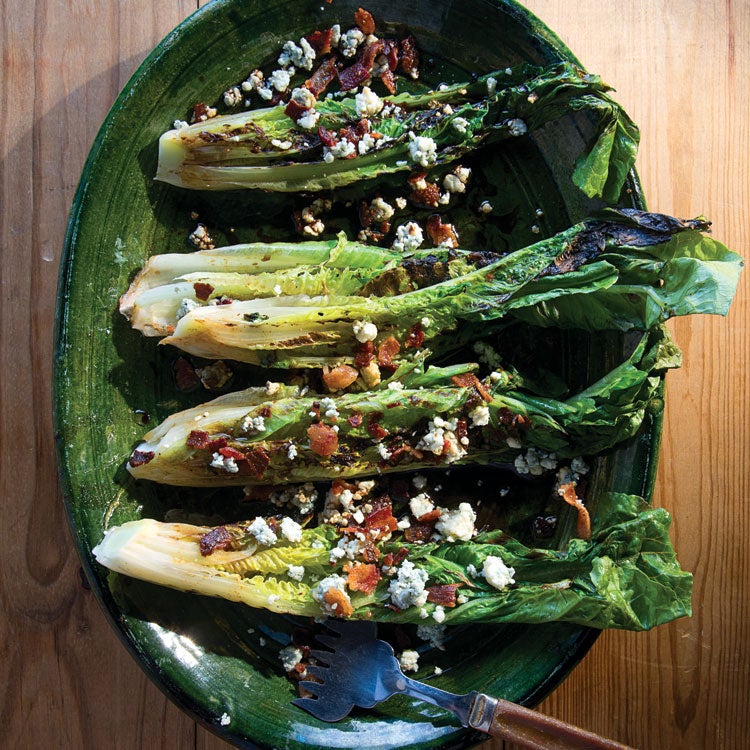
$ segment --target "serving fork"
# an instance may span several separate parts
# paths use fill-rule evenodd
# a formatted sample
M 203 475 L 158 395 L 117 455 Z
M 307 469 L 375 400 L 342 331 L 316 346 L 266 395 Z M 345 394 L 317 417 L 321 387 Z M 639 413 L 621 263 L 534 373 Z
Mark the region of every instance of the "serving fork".
M 316 639 L 331 650 L 312 650 L 311 654 L 318 664 L 307 666 L 307 671 L 315 680 L 304 680 L 299 684 L 314 697 L 296 698 L 293 703 L 323 721 L 334 722 L 344 718 L 355 706 L 369 708 L 395 694 L 402 693 L 453 712 L 465 727 L 472 728 L 532 750 L 633 750 L 626 746 L 516 704 L 475 691 L 462 695 L 457 695 L 404 676 L 391 645 L 377 638 L 376 623 L 329 620 L 325 624 L 332 634 L 319 634 Z

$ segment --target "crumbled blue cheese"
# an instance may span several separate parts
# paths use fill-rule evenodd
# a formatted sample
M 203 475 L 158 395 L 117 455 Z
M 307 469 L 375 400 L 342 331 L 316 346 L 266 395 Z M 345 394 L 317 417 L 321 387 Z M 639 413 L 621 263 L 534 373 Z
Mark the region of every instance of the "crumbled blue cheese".
M 288 89 L 291 79 L 295 72 L 293 68 L 289 68 L 287 69 L 279 69 L 272 72 L 268 79 L 268 84 L 279 92 L 284 92 Z
M 358 342 L 363 343 L 374 340 L 378 334 L 378 329 L 374 323 L 362 321 L 355 321 L 353 324 L 353 332 L 355 337 Z
M 396 205 L 399 210 L 403 210 L 407 206 L 407 202 L 406 198 L 400 196 L 395 199 L 395 201 Z
M 282 384 L 280 382 L 270 381 L 266 381 L 266 391 L 267 395 L 272 396 L 279 392 Z
M 469 503 L 464 502 L 459 504 L 458 508 L 450 510 L 441 509 L 442 513 L 435 526 L 436 531 L 448 542 L 463 541 L 470 541 L 475 532 L 475 527 L 476 515 L 473 509 Z
M 505 123 L 511 136 L 518 137 L 526 134 L 528 129 L 526 123 L 522 119 L 518 118 L 514 118 L 509 120 Z
M 293 543 L 299 543 L 302 539 L 302 526 L 289 517 L 284 517 L 281 521 L 279 528 L 282 537 Z
M 200 303 L 199 303 L 192 299 L 188 298 L 184 298 L 181 302 L 176 313 L 176 319 L 179 320 L 189 313 L 190 311 L 195 309 L 201 307 Z
M 454 118 L 450 123 L 459 134 L 466 135 L 469 123 L 465 118 L 459 116 Z
M 434 505 L 428 496 L 425 493 L 421 493 L 410 499 L 409 504 L 411 512 L 416 519 L 418 519 L 434 510 Z
M 244 419 L 242 425 L 243 430 L 248 433 L 255 433 L 264 432 L 266 428 L 265 425 L 265 420 L 263 416 L 255 416 L 247 415 Z
M 444 456 L 446 463 L 451 463 L 466 455 L 466 449 L 462 446 L 468 445 L 468 438 L 459 440 L 456 435 L 457 419 L 445 420 L 437 414 L 428 424 L 428 430 L 418 443 L 416 448 Z
M 420 490 L 424 488 L 427 483 L 427 479 L 422 475 L 418 474 L 413 477 L 412 483 L 415 487 Z
M 384 443 L 381 442 L 377 444 L 377 450 L 381 458 L 385 461 L 389 460 L 392 457 L 392 453 L 388 450 Z
M 209 250 L 214 249 L 215 245 L 205 225 L 200 222 L 188 237 L 188 240 L 200 250 Z
M 423 167 L 427 167 L 433 165 L 437 160 L 437 144 L 432 138 L 425 136 L 416 136 L 411 131 L 410 136 L 412 139 L 409 144 L 409 154 L 412 161 Z
M 178 119 L 176 119 L 173 123 L 173 128 L 177 130 L 181 130 L 181 129 L 189 127 L 189 125 L 186 121 Z
M 240 86 L 243 92 L 247 94 L 258 90 L 263 87 L 264 75 L 261 70 L 256 69 L 250 74 L 246 80 L 242 82 Z
M 489 214 L 493 211 L 493 207 L 489 200 L 484 200 L 478 207 L 479 212 L 486 215 Z
M 310 90 L 304 87 L 295 87 L 292 91 L 290 98 L 291 100 L 304 109 L 310 109 L 314 107 L 317 100 Z
M 355 106 L 358 117 L 367 117 L 377 115 L 382 109 L 384 105 L 383 100 L 367 86 L 363 86 L 362 91 L 355 95 Z
M 289 578 L 296 581 L 300 581 L 304 578 L 305 570 L 304 566 L 296 566 L 289 563 L 287 570 L 287 574 Z
M 523 443 L 517 437 L 513 436 L 508 436 L 506 439 L 506 443 L 510 448 L 515 449 L 520 449 L 523 447 Z
M 450 173 L 444 176 L 443 186 L 448 193 L 464 193 L 469 179 L 471 175 L 471 169 L 463 166 L 459 166 Z
M 388 589 L 393 605 L 402 610 L 406 609 L 411 606 L 422 607 L 426 603 L 428 594 L 425 588 L 428 577 L 427 571 L 416 567 L 410 560 L 405 560 L 398 569 L 396 577 L 391 582 Z
M 271 144 L 276 148 L 283 151 L 290 149 L 293 144 L 291 140 L 272 139 Z
M 517 456 L 514 461 L 514 467 L 519 474 L 529 474 L 535 476 L 539 476 L 543 474 L 546 469 L 551 470 L 557 468 L 557 459 L 554 453 L 547 453 L 530 447 L 526 452 Z M 505 441 L 510 441 L 510 438 Z
M 369 206 L 369 210 L 372 217 L 372 221 L 376 223 L 381 223 L 390 220 L 394 214 L 394 208 L 380 197 L 377 197 L 372 200 Z
M 273 97 L 273 91 L 269 86 L 265 86 L 257 88 L 258 95 L 263 99 L 267 101 L 271 100 Z
M 223 94 L 223 100 L 226 107 L 235 107 L 240 105 L 244 99 L 239 87 L 235 86 L 227 90 Z
M 325 147 L 324 152 L 324 161 L 329 163 L 333 161 L 337 158 L 342 159 L 347 158 L 356 153 L 356 148 L 355 144 L 344 138 L 333 145 L 329 147 Z
M 490 585 L 497 589 L 501 590 L 514 583 L 514 577 L 515 572 L 514 568 L 506 566 L 502 558 L 495 556 L 487 556 L 484 561 L 482 575 Z
M 479 360 L 493 369 L 500 369 L 502 365 L 502 359 L 492 346 L 483 341 L 477 341 L 473 347 L 474 351 L 478 356 Z
M 230 715 L 225 712 L 224 712 L 221 717 L 220 716 L 219 722 L 221 726 L 226 726 L 230 724 L 231 720 L 231 719 Z
M 359 28 L 353 28 L 341 34 L 338 45 L 344 57 L 350 58 L 355 55 L 358 47 L 365 39 L 364 33 Z
M 420 247 L 424 240 L 423 232 L 420 226 L 416 222 L 410 221 L 396 228 L 396 236 L 392 246 L 393 249 L 401 252 L 410 252 Z
M 468 415 L 471 421 L 471 426 L 478 427 L 489 425 L 490 417 L 489 407 L 485 404 L 480 404 L 470 411 Z
M 321 114 L 314 109 L 309 109 L 297 120 L 297 124 L 300 128 L 307 129 L 312 129 L 316 127 Z
M 274 604 L 281 599 L 281 596 L 277 594 L 272 594 L 268 595 L 267 600 L 266 600 L 268 605 L 272 605 Z
M 590 471 L 589 467 L 581 457 L 574 457 L 571 462 L 570 467 L 573 472 L 580 475 L 585 475 Z
M 388 383 L 388 389 L 395 391 L 403 391 L 405 387 L 403 383 L 399 380 L 395 380 Z
M 489 77 L 486 82 L 488 96 L 492 96 L 496 93 L 497 85 L 497 79 L 493 77 Z
M 298 449 L 294 443 L 290 443 L 287 450 L 287 454 L 288 460 L 293 461 L 298 455 Z
M 296 66 L 310 71 L 317 54 L 306 38 L 301 37 L 299 46 L 289 39 L 283 46 L 282 51 L 278 59 L 278 64 L 284 68 L 291 66 Z
M 258 516 L 254 520 L 248 527 L 247 530 L 250 535 L 254 537 L 259 544 L 267 546 L 273 546 L 277 541 L 277 536 L 269 526 L 263 517 Z
M 292 645 L 290 645 L 280 650 L 278 656 L 285 672 L 291 672 L 303 659 L 303 654 L 302 650 Z
M 416 650 L 406 649 L 398 655 L 398 661 L 401 668 L 404 672 L 411 671 L 418 671 L 418 666 L 419 654 Z
M 348 593 L 346 591 L 346 579 L 340 575 L 334 574 L 323 579 L 316 584 L 310 592 L 314 600 L 320 603 L 322 609 L 326 614 L 335 615 L 339 605 L 335 603 L 332 605 L 325 601 L 324 596 L 330 590 L 338 590 L 342 592 L 348 601 L 350 601 Z
M 357 150 L 360 155 L 366 154 L 376 146 L 378 142 L 371 134 L 367 133 L 358 141 L 357 146 Z
M 334 24 L 331 28 L 332 35 L 331 38 L 331 43 L 332 47 L 338 46 L 341 38 L 341 29 L 339 24 Z
M 445 611 L 443 606 L 437 605 L 434 610 L 432 615 L 435 622 L 439 624 L 444 622 L 446 616 Z
M 320 414 L 326 418 L 334 420 L 339 417 L 339 412 L 333 399 L 329 397 L 323 397 L 320 402 Z
M 443 624 L 426 624 L 417 626 L 417 636 L 421 639 L 428 642 L 434 647 L 439 649 L 443 649 L 445 636 L 446 626 Z
M 213 452 L 212 459 L 210 466 L 214 468 L 221 469 L 229 473 L 238 473 L 239 469 L 234 458 L 230 457 L 226 457 L 217 452 Z

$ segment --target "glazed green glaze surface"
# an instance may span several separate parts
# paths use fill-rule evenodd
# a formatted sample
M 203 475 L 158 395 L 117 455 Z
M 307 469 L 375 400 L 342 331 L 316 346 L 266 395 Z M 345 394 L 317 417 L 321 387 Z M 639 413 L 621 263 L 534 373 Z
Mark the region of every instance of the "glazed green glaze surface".
M 156 48 L 122 92 L 98 135 L 83 173 L 70 218 L 60 279 L 56 348 L 55 401 L 60 471 L 70 520 L 84 564 L 115 629 L 146 671 L 178 704 L 238 746 L 370 748 L 465 747 L 483 738 L 460 727 L 452 715 L 425 704 L 394 698 L 370 711 L 359 711 L 336 725 L 323 724 L 290 704 L 296 689 L 283 673 L 277 655 L 298 623 L 294 619 L 211 599 L 183 594 L 110 574 L 96 564 L 90 554 L 107 527 L 143 516 L 162 518 L 172 508 L 205 515 L 232 511 L 222 494 L 136 484 L 123 468 L 129 452 L 144 432 L 172 412 L 208 398 L 176 391 L 170 368 L 176 354 L 133 332 L 117 310 L 118 299 L 149 254 L 188 251 L 186 237 L 195 225 L 191 210 L 228 233 L 218 240 L 296 239 L 288 219 L 294 197 L 252 193 L 230 198 L 191 194 L 154 181 L 157 138 L 176 119 L 186 119 L 194 102 L 215 102 L 228 86 L 245 78 L 250 69 L 271 64 L 284 41 L 339 22 L 348 29 L 359 2 L 215 0 L 190 17 Z M 500 0 L 369 2 L 368 9 L 392 30 L 408 27 L 416 37 L 425 58 L 424 78 L 430 85 L 526 60 L 540 64 L 573 57 L 556 36 L 518 5 Z M 457 693 L 479 690 L 533 706 L 558 684 L 592 644 L 597 633 L 564 623 L 545 626 L 483 626 L 451 630 L 445 651 L 425 647 L 417 677 Z M 587 120 L 566 118 L 553 128 L 546 128 L 524 147 L 501 150 L 493 159 L 495 193 L 523 214 L 544 210 L 541 228 L 546 236 L 586 216 L 592 207 L 569 181 L 573 162 L 587 134 Z M 657 403 L 639 437 L 598 463 L 590 492 L 592 505 L 608 489 L 651 497 L 662 414 Z M 618 335 L 585 342 L 565 340 L 569 367 L 595 374 L 622 354 L 623 342 Z M 530 222 L 520 221 L 504 240 L 513 247 L 531 242 Z M 635 178 L 629 183 L 629 203 L 643 207 Z M 430 677 L 436 664 L 445 671 L 438 677 Z

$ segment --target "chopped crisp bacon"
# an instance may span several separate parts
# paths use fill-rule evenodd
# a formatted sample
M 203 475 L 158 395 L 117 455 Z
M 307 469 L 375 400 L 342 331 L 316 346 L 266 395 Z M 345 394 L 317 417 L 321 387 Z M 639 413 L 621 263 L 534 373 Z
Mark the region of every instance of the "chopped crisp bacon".
M 383 495 L 372 501 L 373 510 L 365 516 L 365 526 L 370 537 L 375 539 L 388 535 L 397 529 L 397 520 L 392 514 L 391 498 L 387 495 Z
M 262 477 L 267 469 L 270 462 L 270 457 L 263 447 L 259 446 L 255 446 L 244 454 L 244 460 L 240 468 L 240 473 L 255 477 Z
M 582 499 L 577 496 L 575 489 L 575 485 L 571 482 L 560 486 L 558 492 L 563 498 L 565 502 L 577 509 L 578 513 L 577 526 L 577 536 L 582 539 L 591 539 L 591 522 L 589 514 L 583 503 Z
M 290 99 L 284 111 L 287 116 L 296 123 L 309 109 L 302 106 L 293 99 Z
M 196 297 L 202 301 L 206 301 L 214 290 L 214 287 L 210 284 L 202 282 L 195 282 L 193 285 Z
M 339 84 L 343 91 L 348 91 L 356 88 L 369 78 L 371 74 L 371 69 L 368 69 L 361 61 L 357 61 L 352 65 L 342 70 L 338 71 Z
M 391 72 L 395 72 L 399 63 L 399 45 L 396 40 L 388 39 L 383 39 L 383 51 L 388 63 L 388 67 Z
M 456 594 L 459 584 L 437 584 L 427 588 L 427 601 L 433 603 L 451 608 L 456 606 Z
M 173 368 L 175 377 L 175 381 L 178 389 L 183 392 L 188 392 L 193 390 L 201 384 L 200 378 L 193 367 L 188 360 L 183 357 L 179 357 L 174 363 Z
M 366 539 L 362 544 L 360 551 L 363 559 L 366 563 L 374 563 L 380 558 L 380 552 L 378 549 L 370 539 Z
M 394 74 L 390 68 L 387 68 L 382 71 L 380 75 L 380 79 L 384 85 L 391 94 L 396 94 L 396 79 Z
M 208 556 L 217 550 L 226 550 L 230 548 L 232 544 L 232 537 L 224 526 L 220 526 L 210 530 L 210 531 L 200 537 L 199 542 L 199 548 L 202 556 Z
M 323 598 L 326 603 L 334 610 L 337 616 L 348 617 L 352 615 L 354 610 L 348 597 L 345 592 L 337 588 L 330 588 L 324 593 Z
M 155 454 L 153 451 L 144 451 L 134 450 L 131 455 L 128 462 L 131 467 L 137 467 L 149 463 L 154 458 Z
M 462 419 L 457 420 L 457 424 L 455 432 L 456 436 L 460 440 L 468 435 L 468 428 L 466 420 Z
M 214 452 L 218 451 L 222 448 L 226 447 L 228 443 L 228 439 L 224 436 L 219 436 L 221 437 L 216 438 L 208 443 L 208 449 Z
M 396 367 L 392 360 L 394 356 L 398 354 L 401 348 L 400 343 L 392 336 L 390 336 L 382 341 L 378 347 L 377 359 L 379 366 L 391 371 L 395 371 Z
M 351 427 L 356 428 L 362 425 L 363 421 L 363 414 L 355 412 L 348 417 L 347 416 L 347 420 Z
M 325 59 L 313 74 L 305 83 L 305 87 L 317 98 L 324 92 L 331 82 L 335 80 L 338 74 L 335 63 L 335 59 L 333 56 Z
M 338 448 L 338 434 L 331 426 L 320 423 L 316 423 L 307 428 L 307 434 L 310 440 L 310 449 L 319 456 L 328 457 L 335 453 Z
M 356 145 L 361 140 L 363 136 L 369 132 L 370 126 L 369 120 L 361 117 L 354 125 L 350 125 L 340 129 L 339 134 L 340 138 L 344 139 Z
M 355 491 L 356 489 L 356 485 L 352 483 L 346 481 L 342 479 L 334 479 L 332 483 L 331 491 L 334 497 L 338 497 L 344 490 Z
M 365 228 L 369 227 L 373 222 L 375 213 L 370 207 L 367 201 L 361 200 L 358 209 L 358 214 L 361 226 Z
M 359 375 L 358 371 L 354 368 L 348 365 L 340 365 L 333 368 L 326 366 L 323 367 L 322 376 L 323 383 L 327 390 L 332 391 L 343 390 L 355 382 Z
M 424 341 L 425 335 L 420 323 L 417 323 L 410 328 L 404 344 L 405 349 L 413 348 L 418 349 L 422 347 Z
M 190 448 L 194 448 L 198 449 L 207 448 L 209 443 L 209 432 L 198 430 L 192 430 L 189 434 L 186 440 L 186 446 Z
M 445 246 L 454 248 L 458 247 L 458 236 L 453 225 L 449 224 L 443 223 L 440 214 L 433 214 L 428 219 L 426 223 L 426 230 L 435 246 Z
M 322 126 L 318 126 L 318 136 L 322 143 L 326 146 L 330 147 L 334 146 L 337 142 L 337 138 L 336 134 L 328 130 Z
M 368 341 L 359 344 L 355 358 L 354 363 L 357 368 L 363 368 L 368 366 L 372 361 L 375 355 L 375 345 L 373 341 Z
M 405 547 L 401 547 L 395 552 L 390 552 L 385 555 L 383 559 L 382 567 L 392 568 L 398 566 L 408 555 L 408 549 Z
M 404 536 L 407 541 L 413 543 L 418 543 L 430 541 L 433 535 L 435 526 L 435 520 L 421 522 L 423 521 L 412 522 L 410 526 L 404 531 Z
M 230 446 L 219 448 L 218 453 L 226 458 L 230 458 L 236 461 L 244 461 L 246 457 L 244 453 Z
M 379 424 L 379 420 L 384 416 L 381 412 L 374 412 L 369 415 L 367 427 L 367 432 L 377 441 L 384 439 L 389 433 L 388 431 Z
M 402 72 L 412 78 L 418 78 L 419 54 L 417 48 L 416 42 L 413 36 L 408 36 L 400 41 L 400 68 Z
M 322 31 L 316 30 L 306 37 L 308 42 L 316 52 L 318 56 L 321 56 L 330 53 L 333 34 L 333 28 L 329 28 Z
M 374 33 L 375 29 L 375 22 L 370 12 L 360 7 L 354 14 L 354 19 L 356 24 L 365 35 L 370 35 Z
M 209 107 L 203 102 L 199 102 L 193 106 L 193 119 L 192 121 L 196 123 L 200 121 L 208 118 Z
M 439 202 L 441 195 L 437 184 L 426 182 L 424 187 L 414 190 L 409 196 L 409 200 L 418 207 L 435 208 L 439 207 Z
M 381 577 L 379 569 L 373 563 L 353 563 L 348 569 L 347 586 L 353 591 L 360 591 L 366 594 L 373 594 Z
M 471 387 L 475 388 L 481 397 L 487 402 L 491 402 L 492 398 L 488 391 L 474 373 L 462 373 L 464 374 L 452 376 L 451 381 L 459 387 Z

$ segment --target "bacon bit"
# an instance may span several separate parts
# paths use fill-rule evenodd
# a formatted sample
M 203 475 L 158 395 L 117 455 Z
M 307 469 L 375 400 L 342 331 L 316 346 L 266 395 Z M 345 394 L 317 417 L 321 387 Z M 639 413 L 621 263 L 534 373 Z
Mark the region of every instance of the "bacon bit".
M 213 286 L 207 283 L 201 282 L 195 282 L 193 285 L 196 297 L 202 301 L 206 301 L 214 290 Z
M 407 178 L 407 183 L 412 186 L 415 190 L 420 188 L 416 187 L 421 183 L 426 181 L 427 173 L 423 171 L 416 171 L 409 174 Z
M 390 568 L 398 566 L 408 555 L 408 549 L 405 547 L 401 547 L 395 552 L 388 552 L 383 559 L 382 567 L 386 567 Z
M 368 416 L 367 432 L 377 441 L 384 439 L 389 433 L 388 431 L 379 424 L 379 420 L 384 416 L 381 412 L 373 412 Z
M 216 438 L 208 443 L 208 449 L 212 451 L 212 452 L 216 452 L 223 448 L 227 446 L 229 440 L 224 436 Z
M 176 384 L 178 389 L 183 392 L 189 392 L 197 388 L 201 383 L 200 378 L 193 367 L 188 360 L 183 357 L 179 357 L 174 363 L 173 368 Z
M 413 543 L 419 543 L 426 542 L 431 540 L 434 532 L 435 525 L 434 521 L 424 522 L 419 521 L 411 524 L 404 532 L 404 536 L 407 541 Z
M 370 124 L 368 119 L 361 118 L 353 125 L 347 126 L 339 130 L 339 137 L 346 140 L 355 145 L 370 131 Z
M 338 434 L 332 427 L 321 423 L 316 423 L 307 428 L 307 434 L 310 440 L 310 447 L 313 452 L 322 457 L 328 457 L 335 453 L 338 448 Z
M 202 556 L 208 556 L 217 550 L 228 550 L 232 545 L 232 538 L 225 526 L 220 526 L 210 530 L 210 531 L 200 537 L 199 542 L 199 548 Z
M 426 183 L 425 187 L 421 189 L 415 190 L 409 195 L 409 200 L 418 207 L 435 208 L 439 206 L 439 200 L 441 196 L 438 186 L 434 183 Z
M 369 227 L 373 222 L 374 212 L 371 210 L 367 201 L 362 200 L 359 205 L 358 210 L 358 214 L 361 226 L 365 228 Z
M 391 39 L 384 39 L 383 42 L 384 46 L 383 49 L 383 53 L 387 59 L 389 70 L 395 72 L 399 63 L 399 46 L 398 41 Z
M 420 323 L 417 323 L 410 328 L 404 344 L 405 349 L 413 348 L 417 349 L 421 348 L 424 342 L 425 335 Z
M 435 521 L 441 517 L 442 512 L 439 508 L 435 508 L 427 513 L 426 513 L 421 516 L 417 519 L 419 523 L 429 523 Z
M 378 549 L 370 539 L 366 539 L 361 548 L 361 554 L 365 563 L 374 563 L 379 559 L 380 553 Z
M 355 484 L 346 481 L 342 479 L 335 479 L 332 483 L 331 491 L 334 497 L 338 497 L 344 490 L 354 491 L 357 489 Z
M 196 123 L 203 120 L 208 119 L 208 114 L 209 108 L 204 102 L 200 102 L 195 104 L 193 108 L 193 122 Z
M 461 419 L 457 420 L 457 424 L 455 434 L 459 440 L 462 438 L 467 437 L 468 433 L 467 423 L 466 420 Z
M 365 517 L 365 526 L 371 538 L 378 538 L 388 535 L 397 529 L 397 520 L 392 514 L 391 498 L 387 495 L 382 495 L 372 501 L 373 510 Z
M 354 14 L 354 19 L 356 24 L 365 35 L 370 35 L 374 33 L 375 29 L 375 22 L 370 12 L 360 7 Z
M 355 563 L 348 568 L 347 586 L 353 591 L 360 591 L 366 594 L 371 594 L 375 591 L 377 584 L 381 578 L 381 574 L 378 568 L 372 563 Z
M 331 369 L 327 366 L 323 366 L 322 379 L 323 383 L 327 390 L 332 391 L 343 390 L 355 382 L 359 375 L 358 370 L 348 365 L 340 365 Z
M 380 75 L 380 79 L 388 91 L 392 94 L 396 94 L 396 79 L 394 74 L 390 68 L 386 68 Z
M 390 336 L 381 342 L 378 348 L 377 360 L 380 367 L 384 368 L 391 371 L 395 371 L 396 366 L 392 361 L 393 357 L 400 351 L 401 347 L 400 343 L 392 336 Z
M 315 50 L 318 56 L 321 56 L 330 53 L 333 34 L 333 28 L 329 28 L 322 31 L 316 30 L 306 37 L 307 41 Z
M 308 111 L 308 108 L 302 107 L 299 103 L 292 99 L 291 98 L 283 112 L 295 123 L 301 118 L 304 113 Z
M 335 611 L 337 616 L 348 617 L 354 612 L 353 607 L 345 592 L 337 588 L 330 588 L 324 593 L 323 598 L 326 603 Z
M 440 214 L 433 214 L 428 219 L 426 223 L 426 230 L 435 246 L 439 246 L 458 247 L 458 236 L 453 225 L 449 224 L 443 223 Z
M 266 470 L 270 462 L 270 458 L 267 452 L 260 446 L 255 446 L 243 455 L 244 461 L 241 465 L 241 473 L 244 475 L 246 471 L 249 476 L 258 477 L 262 477 Z
M 357 368 L 363 368 L 368 366 L 372 361 L 375 355 L 375 345 L 373 341 L 368 341 L 359 344 L 355 358 L 354 363 Z
M 153 451 L 144 451 L 134 450 L 131 455 L 128 462 L 131 467 L 137 467 L 149 463 L 154 458 L 155 454 Z
M 418 77 L 419 54 L 414 36 L 408 36 L 400 41 L 399 47 L 400 49 L 400 68 L 402 72 L 410 77 L 414 78 Z
M 464 373 L 464 374 L 452 376 L 451 381 L 459 387 L 474 387 L 485 402 L 492 402 L 492 397 L 481 382 L 474 373 Z M 509 410 L 505 409 L 509 414 L 510 414 Z
M 558 491 L 563 498 L 565 502 L 577 509 L 578 513 L 577 526 L 577 537 L 587 540 L 591 538 L 591 522 L 589 512 L 585 507 L 581 498 L 578 497 L 575 490 L 575 486 L 572 482 L 567 484 L 561 485 Z
M 427 601 L 433 603 L 451 608 L 456 607 L 456 594 L 459 584 L 437 584 L 427 588 Z
M 361 426 L 363 422 L 363 415 L 360 413 L 352 413 L 347 419 L 348 423 L 354 428 Z
M 261 407 L 258 412 L 258 416 L 260 416 L 266 419 L 270 417 L 272 413 L 271 408 L 271 407 L 267 405 L 262 407 Z
M 192 430 L 189 434 L 186 440 L 186 446 L 190 448 L 202 449 L 208 447 L 209 441 L 209 432 L 198 430 Z
M 344 69 L 337 72 L 340 86 L 343 91 L 348 91 L 356 88 L 369 78 L 371 74 L 371 66 L 369 70 L 361 61 L 357 61 L 352 65 Z
M 305 87 L 317 98 L 325 91 L 332 81 L 337 78 L 338 72 L 335 63 L 335 58 L 332 56 L 325 60 L 305 83 Z
M 226 458 L 230 458 L 236 461 L 244 461 L 246 457 L 244 453 L 230 446 L 219 448 L 218 453 Z
M 318 136 L 321 141 L 323 145 L 330 147 L 334 146 L 337 142 L 336 134 L 322 126 L 318 126 Z

